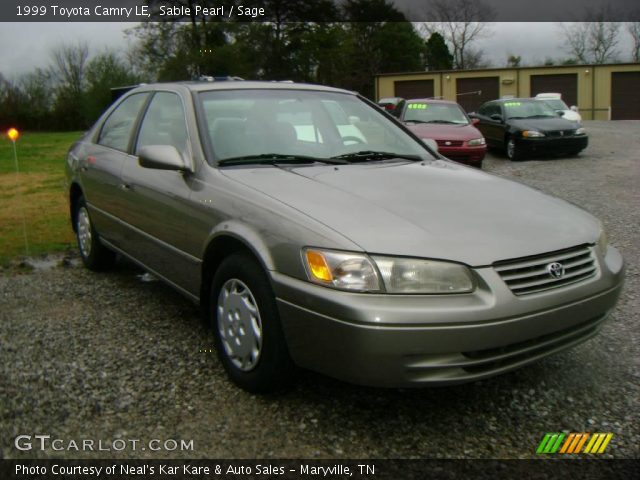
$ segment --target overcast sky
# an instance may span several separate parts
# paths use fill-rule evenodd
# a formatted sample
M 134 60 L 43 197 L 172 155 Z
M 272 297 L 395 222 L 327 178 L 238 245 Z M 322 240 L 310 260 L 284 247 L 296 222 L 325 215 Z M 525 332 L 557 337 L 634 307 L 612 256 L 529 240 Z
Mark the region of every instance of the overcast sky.
M 0 71 L 5 77 L 12 78 L 30 71 L 36 67 L 47 67 L 50 62 L 51 49 L 60 44 L 87 41 L 93 53 L 105 48 L 127 49 L 130 42 L 123 30 L 133 27 L 135 23 L 2 23 L 0 30 Z M 476 45 L 483 49 L 486 57 L 495 66 L 504 66 L 509 54 L 521 55 L 524 64 L 541 64 L 547 58 L 565 58 L 570 55 L 562 48 L 563 40 L 560 28 L 557 23 L 493 23 L 490 34 Z M 618 48 L 621 61 L 630 61 L 630 47 L 631 43 L 629 35 L 622 29 Z

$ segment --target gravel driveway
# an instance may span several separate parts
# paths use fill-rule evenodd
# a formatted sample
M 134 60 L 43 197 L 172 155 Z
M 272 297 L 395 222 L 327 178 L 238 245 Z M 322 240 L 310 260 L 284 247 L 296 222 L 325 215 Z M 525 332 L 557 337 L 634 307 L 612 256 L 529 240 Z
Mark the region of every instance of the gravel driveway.
M 627 282 L 617 309 L 598 337 L 580 346 L 510 374 L 463 386 L 414 390 L 382 390 L 351 386 L 311 373 L 304 373 L 294 389 L 268 398 L 247 394 L 229 384 L 213 352 L 210 333 L 201 322 L 197 308 L 160 282 L 143 282 L 137 270 L 125 264 L 113 273 L 93 274 L 73 263 L 30 273 L 4 272 L 0 279 L 0 458 L 48 457 L 247 458 L 264 457 L 295 458 L 466 457 L 535 458 L 535 449 L 544 433 L 565 430 L 577 432 L 614 432 L 607 454 L 616 458 L 639 457 L 640 421 L 639 255 L 640 251 L 640 122 L 587 122 L 592 145 L 578 158 L 538 160 L 512 163 L 499 155 L 488 155 L 486 170 L 527 184 L 580 205 L 604 221 L 612 244 L 621 250 L 627 262 Z M 193 440 L 193 450 L 99 452 L 16 451 L 12 442 L 18 434 L 47 434 L 65 440 L 162 439 Z

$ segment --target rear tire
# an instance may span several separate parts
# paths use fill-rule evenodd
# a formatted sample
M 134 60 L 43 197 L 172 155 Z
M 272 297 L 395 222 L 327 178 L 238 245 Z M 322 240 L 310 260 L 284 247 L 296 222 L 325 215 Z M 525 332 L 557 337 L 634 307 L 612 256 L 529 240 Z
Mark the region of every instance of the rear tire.
M 74 223 L 78 247 L 83 264 L 89 269 L 95 271 L 102 271 L 112 267 L 115 262 L 116 255 L 101 243 L 99 235 L 91 221 L 89 213 L 84 197 L 80 197 L 77 203 L 77 207 L 74 216 Z
M 264 393 L 280 389 L 290 384 L 295 376 L 295 365 L 290 357 L 282 329 L 274 294 L 267 276 L 259 263 L 249 255 L 244 253 L 236 253 L 223 260 L 214 276 L 211 289 L 209 316 L 214 331 L 216 350 L 229 378 L 239 387 L 250 392 Z

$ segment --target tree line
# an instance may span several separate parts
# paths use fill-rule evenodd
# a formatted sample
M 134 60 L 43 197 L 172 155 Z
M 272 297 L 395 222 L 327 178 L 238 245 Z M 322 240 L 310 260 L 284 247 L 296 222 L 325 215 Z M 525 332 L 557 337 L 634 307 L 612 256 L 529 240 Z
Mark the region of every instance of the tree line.
M 490 34 L 495 13 L 480 0 L 428 0 L 432 22 L 417 24 L 411 22 L 387 0 L 348 0 L 339 3 L 332 0 L 263 0 L 254 3 L 267 6 L 268 17 L 259 22 L 213 21 L 193 15 L 171 22 L 157 21 L 140 24 L 127 31 L 134 44 L 127 52 L 107 50 L 91 55 L 87 44 L 81 43 L 58 46 L 51 51 L 50 65 L 33 71 L 16 79 L 7 79 L 0 74 L 0 128 L 4 129 L 11 125 L 30 130 L 67 130 L 88 128 L 112 101 L 111 88 L 144 82 L 189 80 L 201 76 L 232 76 L 260 80 L 286 80 L 324 84 L 357 91 L 372 99 L 374 95 L 374 76 L 379 73 L 480 68 L 489 66 L 477 42 Z M 612 26 L 603 20 L 579 27 L 569 24 L 563 28 L 566 48 L 571 57 L 562 63 L 578 63 L 587 60 L 603 63 L 614 59 L 620 25 Z M 638 59 L 638 24 L 628 24 L 627 29 L 634 37 L 634 59 Z M 520 66 L 520 56 L 510 54 L 506 66 Z M 195 0 L 172 0 L 173 5 L 193 7 Z M 159 0 L 145 0 L 152 12 L 158 12 Z M 215 6 L 216 0 L 198 0 L 198 5 Z M 245 5 L 252 6 L 252 0 L 245 0 Z

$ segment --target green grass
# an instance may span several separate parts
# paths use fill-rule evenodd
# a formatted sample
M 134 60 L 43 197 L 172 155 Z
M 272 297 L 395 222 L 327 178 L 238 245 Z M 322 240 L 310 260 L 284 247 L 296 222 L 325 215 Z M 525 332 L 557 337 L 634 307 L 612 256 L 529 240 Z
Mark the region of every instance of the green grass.
M 0 138 L 0 264 L 7 264 L 11 259 L 25 254 L 23 231 L 23 214 L 25 221 L 30 255 L 63 250 L 73 243 L 74 237 L 69 222 L 67 196 L 65 187 L 64 164 L 68 150 L 72 143 L 80 137 L 81 132 L 47 133 L 23 133 L 16 143 L 20 174 L 16 174 L 12 143 L 3 132 Z

